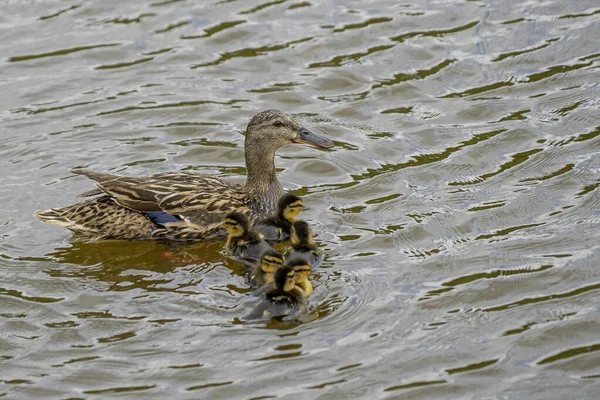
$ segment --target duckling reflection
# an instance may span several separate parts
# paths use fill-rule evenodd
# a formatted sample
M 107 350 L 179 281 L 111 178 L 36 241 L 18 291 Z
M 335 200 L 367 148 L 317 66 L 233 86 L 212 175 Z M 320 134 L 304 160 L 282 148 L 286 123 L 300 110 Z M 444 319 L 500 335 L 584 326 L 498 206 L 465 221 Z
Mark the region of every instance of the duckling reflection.
M 306 311 L 307 301 L 306 297 L 303 292 L 296 284 L 296 273 L 293 267 L 283 264 L 276 272 L 274 276 L 275 287 L 266 292 L 264 300 L 249 314 L 243 318 L 247 320 L 258 319 L 263 319 L 286 316 L 296 312 L 300 313 Z
M 228 236 L 225 248 L 229 255 L 237 256 L 248 259 L 255 260 L 266 250 L 272 248 L 264 240 L 261 234 L 251 229 L 249 220 L 244 214 L 237 212 L 231 212 L 225 217 L 224 224 L 225 228 L 228 232 Z
M 267 242 L 272 243 L 284 241 L 289 239 L 292 225 L 295 219 L 302 210 L 303 202 L 299 197 L 291 194 L 286 194 L 279 199 L 276 212 L 268 217 L 258 221 L 254 226 L 255 229 L 262 234 Z
M 283 258 L 280 252 L 271 248 L 263 252 L 260 257 L 260 260 L 253 265 L 250 274 L 249 281 L 251 286 L 256 287 L 260 287 L 266 284 L 270 284 L 274 282 L 274 275 L 283 262 Z
M 312 234 L 308 223 L 302 220 L 297 220 L 292 224 L 291 235 L 291 247 L 285 251 L 284 256 L 285 260 L 297 257 L 306 259 L 311 267 L 317 267 L 322 262 L 322 254 L 314 243 Z

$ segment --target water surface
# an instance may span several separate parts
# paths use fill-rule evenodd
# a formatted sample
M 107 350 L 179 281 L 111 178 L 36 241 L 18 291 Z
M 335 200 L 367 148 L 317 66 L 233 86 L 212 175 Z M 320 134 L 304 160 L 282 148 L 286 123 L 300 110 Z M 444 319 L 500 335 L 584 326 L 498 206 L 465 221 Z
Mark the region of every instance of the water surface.
M 0 394 L 10 398 L 249 398 L 532 399 L 597 399 L 600 376 L 599 301 L 600 73 L 600 5 L 595 1 L 205 1 L 118 1 L 82 2 L 68 1 L 6 2 L 0 15 L 0 203 Z M 33 211 L 75 203 L 75 194 L 91 189 L 93 183 L 68 171 L 82 167 L 130 176 L 182 170 L 213 174 L 239 182 L 244 180 L 243 132 L 251 115 L 269 108 L 280 108 L 337 143 L 331 152 L 291 145 L 279 151 L 276 161 L 283 186 L 304 197 L 311 209 L 305 213 L 327 255 L 324 265 L 315 275 L 310 314 L 300 321 L 245 324 L 238 319 L 253 308 L 241 266 L 222 254 L 223 243 L 200 243 L 174 249 L 175 259 L 164 257 L 165 246 L 152 242 L 72 243 L 68 231 L 34 220 Z

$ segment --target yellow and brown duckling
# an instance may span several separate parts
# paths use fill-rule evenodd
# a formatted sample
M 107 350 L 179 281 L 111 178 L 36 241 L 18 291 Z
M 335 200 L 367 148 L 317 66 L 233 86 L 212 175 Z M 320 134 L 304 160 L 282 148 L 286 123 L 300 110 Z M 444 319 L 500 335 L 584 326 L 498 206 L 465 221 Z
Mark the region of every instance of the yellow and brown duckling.
M 283 262 L 283 257 L 280 252 L 271 248 L 264 251 L 261 255 L 259 260 L 252 267 L 249 279 L 250 284 L 254 287 L 260 287 L 266 284 L 274 283 L 274 275 Z
M 296 312 L 300 313 L 305 311 L 307 306 L 307 299 L 303 292 L 296 284 L 296 273 L 293 267 L 283 264 L 276 272 L 274 276 L 274 281 L 275 287 L 267 291 L 265 295 L 265 299 L 248 315 L 244 319 L 252 320 L 253 319 L 262 319 L 287 316 Z
M 266 110 L 255 115 L 248 124 L 244 143 L 247 180 L 242 186 L 213 176 L 186 172 L 167 172 L 145 177 L 132 177 L 107 174 L 84 169 L 72 170 L 74 174 L 84 175 L 95 181 L 97 188 L 79 195 L 83 197 L 95 197 L 70 206 L 39 211 L 35 215 L 42 221 L 70 229 L 81 239 L 91 241 L 115 239 L 126 240 L 154 239 L 185 240 L 218 240 L 226 236 L 221 226 L 224 216 L 230 212 L 236 211 L 246 213 L 253 222 L 276 211 L 277 200 L 285 193 L 276 175 L 275 154 L 280 147 L 294 143 L 325 149 L 333 147 L 333 141 L 307 130 L 287 114 L 277 110 Z
M 225 249 L 228 254 L 233 256 L 237 256 L 242 258 L 255 260 L 259 258 L 262 253 L 272 248 L 263 239 L 261 234 L 251 229 L 249 219 L 244 214 L 237 212 L 231 212 L 225 217 L 224 226 L 228 233 Z
M 285 265 L 289 266 L 293 268 L 296 274 L 295 278 L 295 282 L 296 286 L 300 288 L 304 293 L 307 298 L 312 294 L 313 288 L 312 283 L 307 279 L 311 273 L 311 268 L 309 263 L 306 259 L 299 257 L 295 257 L 286 261 Z
M 321 264 L 322 258 L 322 254 L 314 243 L 312 234 L 309 226 L 307 222 L 302 220 L 297 220 L 292 224 L 291 235 L 291 247 L 287 249 L 284 255 L 285 260 L 297 257 L 305 259 L 308 261 L 310 266 L 314 268 Z
M 285 194 L 279 199 L 276 212 L 263 219 L 262 219 L 255 223 L 254 228 L 262 234 L 267 242 L 272 243 L 284 241 L 289 239 L 292 225 L 295 219 L 302 210 L 303 206 L 302 199 L 292 194 Z

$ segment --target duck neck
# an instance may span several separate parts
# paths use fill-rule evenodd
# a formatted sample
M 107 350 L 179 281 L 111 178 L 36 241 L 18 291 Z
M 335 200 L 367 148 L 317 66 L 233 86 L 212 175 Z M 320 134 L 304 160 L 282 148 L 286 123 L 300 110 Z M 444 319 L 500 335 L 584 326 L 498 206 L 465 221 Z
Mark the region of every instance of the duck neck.
M 245 154 L 247 173 L 247 180 L 245 184 L 246 190 L 254 196 L 259 201 L 265 203 L 269 203 L 268 207 L 274 209 L 277 199 L 283 194 L 283 189 L 276 176 L 276 172 L 274 163 L 275 153 L 274 149 L 265 154 L 265 148 L 260 148 L 260 144 L 246 143 L 245 148 Z M 257 155 L 263 155 L 259 158 Z

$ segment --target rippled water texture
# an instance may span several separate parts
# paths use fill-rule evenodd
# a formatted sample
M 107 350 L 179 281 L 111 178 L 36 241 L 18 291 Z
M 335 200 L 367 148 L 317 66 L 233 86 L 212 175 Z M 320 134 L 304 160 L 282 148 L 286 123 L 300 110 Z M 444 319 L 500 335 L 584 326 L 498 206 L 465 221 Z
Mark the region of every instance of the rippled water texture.
M 321 1 L 74 1 L 4 1 L 0 15 L 0 204 L 0 394 L 10 398 L 276 398 L 505 399 L 598 399 L 600 380 L 600 233 L 600 113 L 600 5 L 596 0 L 562 1 Z M 328 256 L 315 277 L 310 314 L 300 321 L 247 324 L 237 319 L 253 308 L 241 266 L 221 254 L 223 243 L 196 244 L 170 249 L 176 257 L 166 258 L 163 244 L 148 242 L 72 244 L 69 231 L 34 220 L 34 210 L 73 204 L 76 194 L 93 188 L 92 182 L 69 172 L 75 166 L 132 176 L 189 169 L 243 182 L 243 132 L 251 115 L 268 108 L 280 108 L 337 143 L 331 152 L 289 145 L 275 159 L 283 186 L 302 196 L 311 209 L 305 213 Z

